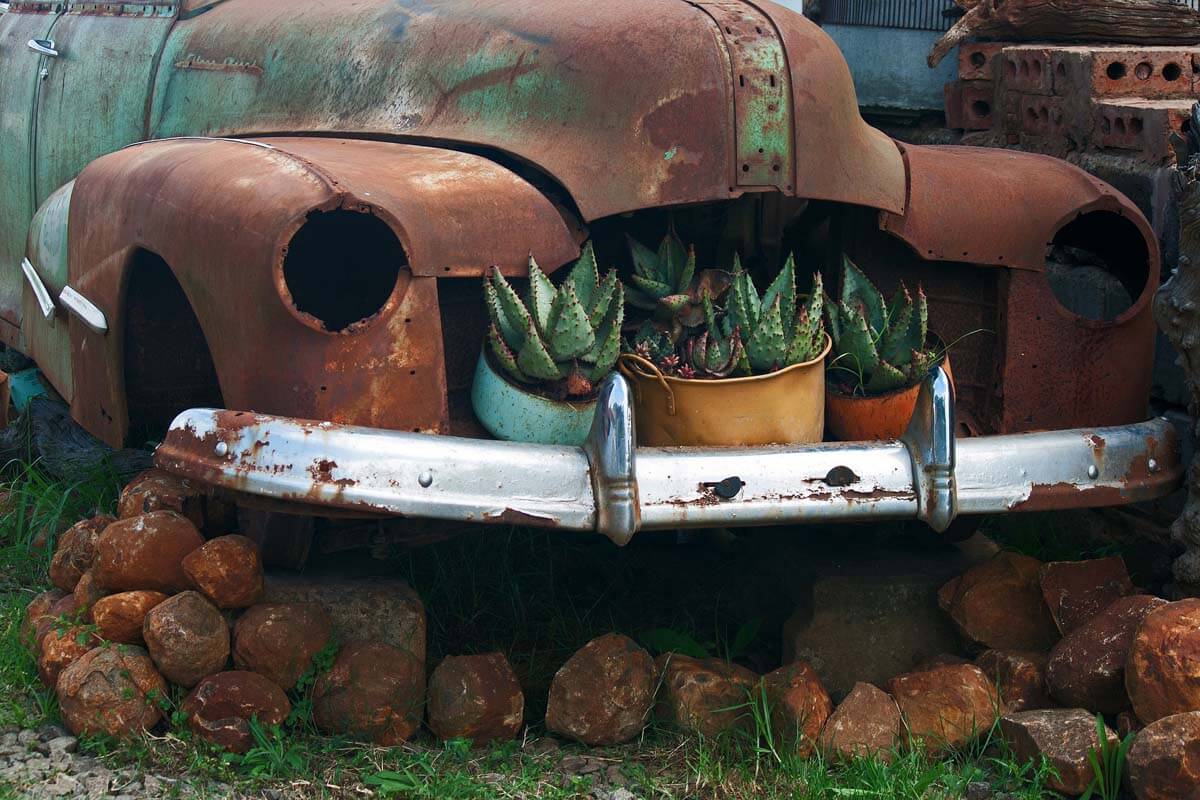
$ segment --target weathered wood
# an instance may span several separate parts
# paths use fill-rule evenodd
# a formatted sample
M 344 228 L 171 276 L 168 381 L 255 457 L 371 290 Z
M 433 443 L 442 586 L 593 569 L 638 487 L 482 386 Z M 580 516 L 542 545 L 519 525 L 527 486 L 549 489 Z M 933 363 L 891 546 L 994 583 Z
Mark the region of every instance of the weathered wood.
M 1157 45 L 1190 45 L 1200 43 L 1200 14 L 1187 6 L 1166 0 L 980 0 L 972 5 L 972 0 L 963 0 L 961 5 L 968 10 L 933 47 L 928 57 L 930 68 L 939 64 L 948 53 L 963 42 L 972 38 L 1004 40 L 1084 43 L 1092 42 Z
M 1184 371 L 1190 391 L 1189 411 L 1193 421 L 1193 440 L 1200 445 L 1200 431 L 1195 426 L 1195 420 L 1200 419 L 1200 180 L 1196 180 L 1196 162 L 1178 172 L 1177 190 L 1180 212 L 1180 237 L 1178 266 L 1170 278 L 1157 292 L 1154 306 L 1156 321 L 1179 353 L 1178 364 Z M 1187 472 L 1188 499 L 1182 513 L 1172 526 L 1172 538 L 1186 550 L 1173 564 L 1175 580 L 1183 587 L 1193 592 L 1200 589 L 1200 460 L 1194 459 Z

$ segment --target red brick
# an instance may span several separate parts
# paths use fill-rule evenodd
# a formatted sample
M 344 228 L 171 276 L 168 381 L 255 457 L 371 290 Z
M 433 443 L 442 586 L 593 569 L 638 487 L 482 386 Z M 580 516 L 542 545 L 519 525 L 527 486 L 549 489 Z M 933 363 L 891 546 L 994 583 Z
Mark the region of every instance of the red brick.
M 1038 95 L 1024 95 L 1020 101 L 1021 129 L 1023 133 L 1040 136 L 1053 137 L 1066 136 L 1067 129 L 1060 98 Z
M 1080 95 L 1101 98 L 1126 96 L 1153 99 L 1184 99 L 1195 96 L 1195 66 L 1200 47 L 1167 47 L 1145 48 L 1118 46 L 1093 47 L 1075 46 L 1055 49 L 1052 53 L 1054 80 L 1054 93 L 1061 96 Z
M 945 85 L 947 127 L 965 130 L 990 130 L 993 126 L 995 117 L 994 110 L 994 84 L 986 81 L 958 81 Z
M 1169 141 L 1172 133 L 1183 135 L 1194 102 L 1189 100 L 1150 100 L 1132 98 L 1103 100 L 1096 103 L 1095 143 L 1097 147 L 1139 151 L 1149 161 L 1169 161 L 1174 157 Z
M 1053 77 L 1050 50 L 1043 46 L 1022 46 L 1007 46 L 1002 50 L 999 74 L 999 79 L 1005 89 L 1023 94 L 1033 94 L 1048 95 L 1053 93 Z
M 996 76 L 995 69 L 997 62 L 996 58 L 1006 45 L 999 43 L 977 43 L 971 42 L 960 45 L 958 66 L 959 76 L 961 80 L 994 80 Z

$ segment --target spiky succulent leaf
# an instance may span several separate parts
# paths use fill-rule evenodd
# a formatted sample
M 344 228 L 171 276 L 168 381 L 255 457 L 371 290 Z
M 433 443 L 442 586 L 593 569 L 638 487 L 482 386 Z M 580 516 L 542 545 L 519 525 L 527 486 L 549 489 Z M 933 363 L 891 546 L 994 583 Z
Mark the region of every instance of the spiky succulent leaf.
M 852 307 L 860 302 L 866 310 L 866 318 L 871 328 L 878 332 L 883 330 L 887 320 L 887 308 L 881 293 L 867 277 L 848 257 L 844 257 L 841 301 Z
M 525 333 L 532 323 L 532 318 L 519 296 L 498 269 L 493 268 L 489 274 L 489 279 L 485 285 L 485 294 L 490 289 L 492 296 L 488 302 L 489 310 L 494 312 L 493 322 L 497 324 L 509 347 L 519 352 L 525 341 Z
M 590 322 L 594 328 L 598 328 L 608 314 L 611 305 L 614 301 L 624 305 L 624 299 L 621 284 L 615 270 L 611 270 L 600 284 L 598 289 L 593 292 L 592 304 L 587 307 Z
M 797 315 L 797 324 L 788 345 L 785 361 L 787 365 L 805 363 L 814 359 L 819 355 L 824 346 L 824 338 L 818 317 L 815 325 L 809 321 L 809 306 L 802 306 Z
M 780 309 L 784 332 L 790 332 L 793 328 L 796 312 L 796 306 L 795 265 L 793 256 L 789 254 L 784 266 L 776 276 L 763 295 L 761 305 L 768 308 L 778 298 L 780 302 Z
M 597 329 L 595 336 L 595 346 L 581 359 L 592 366 L 587 376 L 594 382 L 604 377 L 613 367 L 620 353 L 621 345 L 621 329 L 624 319 L 624 305 L 620 295 L 610 305 L 607 315 Z
M 825 294 L 821 274 L 818 272 L 813 274 L 813 281 L 811 290 L 805 305 L 807 312 L 807 322 L 813 329 L 820 330 L 822 326 Z
M 784 333 L 780 306 L 781 298 L 777 295 L 774 300 L 761 316 L 744 344 L 751 368 L 757 373 L 766 373 L 777 369 L 786 362 L 788 343 Z
M 904 387 L 911 379 L 902 371 L 885 361 L 881 361 L 878 366 L 871 373 L 864 387 L 866 394 L 876 394 L 888 392 Z
M 910 382 L 916 382 L 922 380 L 929 372 L 933 367 L 937 361 L 936 354 L 932 351 L 913 351 L 909 353 L 907 374 Z
M 691 285 L 695 274 L 696 266 L 696 258 L 694 246 L 689 246 L 687 250 L 687 255 L 683 266 L 675 284 L 677 288 L 682 289 Z
M 922 342 L 912 340 L 910 334 L 912 317 L 914 313 L 914 303 L 902 282 L 889 309 L 890 317 L 888 325 L 877 347 L 881 358 L 894 366 L 901 367 L 908 363 L 910 351 L 921 346 Z
M 656 308 L 657 302 L 655 298 L 634 287 L 630 286 L 626 287 L 625 296 L 627 302 L 637 308 L 649 311 L 653 311 Z
M 551 311 L 556 292 L 554 286 L 531 255 L 529 261 L 529 288 L 526 306 L 533 318 L 539 332 L 545 334 L 549 328 Z
M 671 294 L 673 288 L 670 284 L 651 278 L 646 277 L 638 274 L 629 276 L 634 285 L 641 290 L 647 295 L 657 300 L 661 299 Z
M 721 335 L 721 329 L 717 321 L 716 309 L 710 295 L 706 292 L 702 297 L 702 306 L 705 320 L 706 328 L 710 335 L 715 336 Z
M 659 275 L 659 259 L 655 252 L 627 234 L 626 238 L 630 248 L 632 261 L 636 275 L 646 279 L 652 280 L 660 283 L 664 281 L 664 276 Z
M 599 272 L 592 243 L 589 239 L 584 246 L 580 256 L 574 264 L 567 275 L 566 282 L 572 285 L 580 301 L 590 313 L 594 308 L 599 290 L 601 289 Z
M 579 357 L 590 350 L 595 344 L 595 336 L 586 310 L 576 294 L 572 284 L 564 283 L 559 288 L 554 297 L 549 317 L 545 340 L 548 352 L 555 361 L 563 361 Z
M 740 327 L 743 332 L 752 331 L 756 328 L 760 312 L 761 303 L 751 278 L 742 268 L 739 258 L 735 255 L 732 283 L 727 301 L 727 313 L 734 327 Z
M 552 358 L 531 320 L 526 333 L 525 343 L 517 354 L 517 365 L 523 373 L 533 379 L 549 381 L 563 379 L 567 374 Z
M 661 242 L 658 250 L 659 270 L 659 279 L 669 284 L 677 290 L 686 285 L 681 280 L 688 257 L 687 249 L 672 228 Z
M 507 344 L 498 326 L 494 324 L 489 327 L 487 338 L 492 354 L 502 368 L 518 381 L 524 383 L 530 382 L 530 378 L 523 373 L 517 363 L 516 357 L 511 349 Z
M 839 301 L 838 308 L 841 336 L 838 342 L 837 365 L 856 374 L 865 382 L 879 366 L 880 362 L 874 339 L 866 318 L 860 310 L 849 308 L 844 301 Z
M 907 340 L 915 342 L 912 349 L 920 350 L 925 347 L 928 336 L 928 310 L 927 299 L 922 287 L 918 284 L 913 316 L 910 322 L 910 328 Z

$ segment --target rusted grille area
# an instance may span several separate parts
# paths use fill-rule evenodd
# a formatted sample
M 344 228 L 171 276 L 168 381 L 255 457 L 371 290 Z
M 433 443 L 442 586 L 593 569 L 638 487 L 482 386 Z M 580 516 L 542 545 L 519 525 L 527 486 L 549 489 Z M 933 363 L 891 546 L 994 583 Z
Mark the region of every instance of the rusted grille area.
M 944 13 L 957 7 L 952 0 L 821 0 L 821 19 L 823 23 L 857 26 L 873 26 L 890 28 L 941 31 L 947 30 L 958 16 Z

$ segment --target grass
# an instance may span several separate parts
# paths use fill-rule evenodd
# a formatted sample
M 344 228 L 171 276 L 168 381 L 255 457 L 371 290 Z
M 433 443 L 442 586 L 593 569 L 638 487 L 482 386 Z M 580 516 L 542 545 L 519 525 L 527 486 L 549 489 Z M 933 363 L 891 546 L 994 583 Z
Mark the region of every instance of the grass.
M 639 636 L 652 650 L 686 647 L 734 659 L 761 672 L 779 664 L 779 630 L 802 590 L 804 574 L 828 542 L 836 558 L 848 536 L 773 528 L 738 538 L 715 532 L 683 543 L 668 535 L 645 536 L 637 545 L 618 550 L 602 539 L 516 529 L 489 529 L 397 554 L 388 562 L 323 558 L 323 568 L 361 574 L 402 574 L 421 592 L 428 611 L 430 666 L 447 654 L 501 650 L 507 654 L 525 687 L 527 728 L 521 740 L 473 750 L 463 741 L 439 743 L 426 734 L 403 748 L 378 748 L 313 733 L 308 695 L 314 675 L 308 675 L 292 698 L 297 711 L 281 729 L 254 725 L 255 746 L 244 756 L 228 756 L 190 735 L 178 708 L 183 692 L 161 699 L 169 723 L 134 741 L 88 738 L 83 748 L 112 766 L 187 778 L 192 784 L 175 786 L 175 796 L 226 796 L 226 784 L 250 795 L 268 786 L 295 797 L 498 798 L 584 798 L 613 765 L 634 796 L 646 798 L 864 798 L 928 800 L 962 797 L 970 782 L 983 782 L 1020 800 L 1045 797 L 1046 766 L 1019 765 L 993 735 L 962 752 L 936 757 L 901 751 L 888 763 L 874 758 L 834 764 L 817 757 L 802 758 L 770 726 L 770 710 L 747 699 L 747 712 L 756 722 L 754 731 L 713 740 L 685 736 L 654 724 L 632 745 L 591 750 L 547 739 L 541 725 L 547 688 L 554 672 L 577 647 L 595 635 L 616 629 Z M 35 465 L 8 471 L 8 499 L 0 513 L 0 725 L 34 726 L 57 717 L 55 697 L 37 682 L 32 661 L 19 640 L 24 605 L 44 586 L 54 537 L 70 523 L 97 510 L 112 510 L 119 486 L 103 473 L 69 485 L 51 480 Z M 850 529 L 859 548 L 908 532 L 873 527 Z M 565 768 L 564 756 L 585 755 L 603 767 L 582 776 Z M 15 787 L 0 787 L 0 799 L 21 794 Z M 327 667 L 331 651 L 318 660 Z

